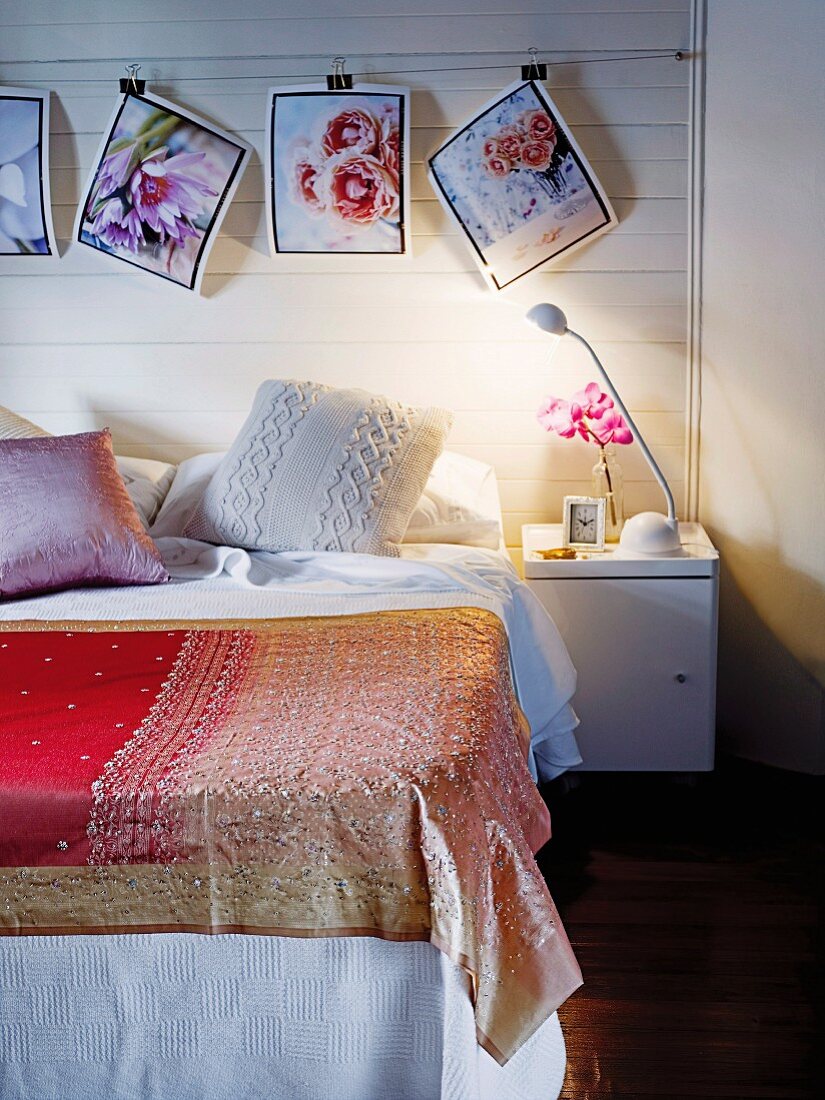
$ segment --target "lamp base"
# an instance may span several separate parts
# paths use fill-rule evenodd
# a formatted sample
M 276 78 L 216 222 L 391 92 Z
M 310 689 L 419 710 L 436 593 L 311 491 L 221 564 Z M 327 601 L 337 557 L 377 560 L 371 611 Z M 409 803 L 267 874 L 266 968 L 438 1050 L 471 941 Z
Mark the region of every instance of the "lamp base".
M 629 518 L 625 523 L 620 537 L 619 554 L 654 556 L 682 556 L 682 548 L 677 521 L 655 512 L 643 512 Z

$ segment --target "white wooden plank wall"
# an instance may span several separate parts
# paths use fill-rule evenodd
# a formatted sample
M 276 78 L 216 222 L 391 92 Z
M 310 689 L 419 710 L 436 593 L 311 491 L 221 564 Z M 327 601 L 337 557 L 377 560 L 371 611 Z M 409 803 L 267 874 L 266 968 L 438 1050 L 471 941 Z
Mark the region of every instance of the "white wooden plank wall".
M 538 300 L 554 300 L 568 312 L 570 323 L 593 341 L 655 450 L 683 508 L 685 473 L 689 63 L 668 58 L 551 67 L 549 87 L 611 197 L 622 224 L 548 272 L 533 274 L 499 297 L 490 294 L 426 181 L 424 159 L 472 111 L 518 74 L 519 52 L 534 44 L 550 62 L 688 47 L 690 0 L 512 0 L 513 11 L 501 0 L 317 0 L 311 7 L 267 0 L 141 0 L 5 0 L 0 7 L 0 82 L 53 88 L 51 169 L 55 224 L 63 258 L 33 274 L 35 262 L 0 259 L 0 400 L 58 433 L 111 425 L 119 451 L 177 460 L 202 450 L 226 448 L 238 428 L 261 379 L 281 375 L 374 389 L 413 403 L 438 403 L 456 410 L 450 447 L 495 463 L 501 483 L 508 542 L 518 544 L 521 522 L 559 519 L 563 494 L 587 491 L 593 452 L 587 445 L 549 439 L 535 423 L 534 410 L 545 392 L 568 395 L 593 375 L 583 354 L 563 344 L 549 365 L 549 342 L 522 323 L 523 311 Z M 338 53 L 347 56 L 347 70 L 412 86 L 413 257 L 268 257 L 265 238 L 262 167 L 264 92 L 269 85 L 323 78 Z M 115 266 L 68 241 L 78 196 L 115 97 L 117 80 L 129 60 L 141 61 L 151 89 L 243 134 L 257 150 L 211 254 L 202 300 Z M 661 506 L 658 492 L 636 447 L 621 451 L 629 511 Z M 448 70 L 391 77 L 377 74 L 405 68 Z

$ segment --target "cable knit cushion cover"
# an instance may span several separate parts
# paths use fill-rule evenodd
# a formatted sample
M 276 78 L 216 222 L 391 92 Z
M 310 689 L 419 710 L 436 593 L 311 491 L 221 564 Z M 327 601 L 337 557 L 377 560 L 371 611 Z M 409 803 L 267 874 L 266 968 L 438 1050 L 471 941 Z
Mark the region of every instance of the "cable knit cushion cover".
M 267 381 L 259 387 L 248 419 L 214 476 L 183 532 L 188 537 L 251 549 L 339 551 L 397 556 L 404 531 L 450 428 L 451 415 L 442 409 L 415 409 L 357 390 L 339 390 L 307 382 Z
M 0 439 L 0 598 L 80 586 L 147 584 L 160 583 L 169 578 L 153 542 L 145 532 L 116 467 L 109 430 L 70 436 Z

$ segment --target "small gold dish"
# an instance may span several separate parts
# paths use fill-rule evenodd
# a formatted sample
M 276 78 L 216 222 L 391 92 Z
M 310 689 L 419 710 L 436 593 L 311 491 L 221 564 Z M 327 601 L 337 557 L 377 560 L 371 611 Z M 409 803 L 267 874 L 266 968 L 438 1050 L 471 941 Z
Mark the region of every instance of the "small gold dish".
M 567 548 L 554 548 L 543 550 L 535 550 L 534 553 L 543 560 L 575 560 L 577 556 L 577 552 L 573 549 Z

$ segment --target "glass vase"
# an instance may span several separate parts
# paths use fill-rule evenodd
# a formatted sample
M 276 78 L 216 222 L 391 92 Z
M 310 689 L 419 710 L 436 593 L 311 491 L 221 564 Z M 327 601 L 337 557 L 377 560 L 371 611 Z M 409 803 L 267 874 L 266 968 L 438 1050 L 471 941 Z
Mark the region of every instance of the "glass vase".
M 592 487 L 594 496 L 605 498 L 605 542 L 618 542 L 624 521 L 623 506 L 623 483 L 622 470 L 615 457 L 614 447 L 600 447 L 597 461 L 592 470 Z

